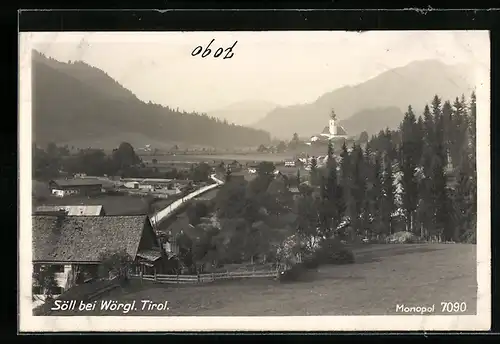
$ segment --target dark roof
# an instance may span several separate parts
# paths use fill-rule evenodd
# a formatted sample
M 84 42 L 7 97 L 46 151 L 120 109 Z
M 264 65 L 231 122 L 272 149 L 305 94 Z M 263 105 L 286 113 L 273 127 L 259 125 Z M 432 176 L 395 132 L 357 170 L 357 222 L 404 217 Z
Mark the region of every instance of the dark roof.
M 98 180 L 84 179 L 59 179 L 57 180 L 51 180 L 51 183 L 55 183 L 57 185 L 62 187 L 77 186 L 102 186 L 103 182 Z
M 43 213 L 58 212 L 62 211 L 66 212 L 70 216 L 98 216 L 102 213 L 103 209 L 103 205 L 42 205 L 35 208 L 35 213 Z
M 347 135 L 347 131 L 341 126 L 337 126 L 337 130 L 336 135 Z
M 336 132 L 333 134 L 342 136 L 347 135 L 347 131 L 342 126 L 338 125 L 336 127 Z M 329 126 L 325 126 L 321 134 L 330 134 L 330 131 Z
M 32 233 L 33 261 L 89 262 L 99 262 L 101 254 L 109 250 L 125 250 L 131 257 L 135 259 L 139 244 L 147 218 L 147 215 L 131 216 L 52 216 L 32 215 Z
M 161 258 L 161 252 L 160 252 L 157 250 L 146 249 L 144 250 L 139 250 L 141 251 L 137 252 L 137 256 L 139 257 L 153 262 Z

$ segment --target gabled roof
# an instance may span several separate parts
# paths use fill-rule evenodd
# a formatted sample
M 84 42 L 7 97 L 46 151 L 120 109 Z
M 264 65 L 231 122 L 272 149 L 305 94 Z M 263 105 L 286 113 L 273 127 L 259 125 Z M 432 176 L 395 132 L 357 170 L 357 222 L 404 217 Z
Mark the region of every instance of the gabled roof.
M 146 250 L 140 250 L 137 254 L 138 257 L 145 259 L 149 261 L 153 262 L 160 259 L 161 257 L 161 252 L 158 250 L 144 249 Z
M 99 216 L 103 210 L 103 205 L 60 205 L 62 206 L 56 205 L 43 205 L 39 206 L 35 209 L 35 213 L 44 212 L 42 213 L 58 212 L 62 210 L 66 212 L 70 216 Z
M 98 180 L 92 179 L 57 179 L 55 180 L 51 180 L 50 182 L 62 187 L 77 186 L 102 186 L 103 182 Z
M 337 129 L 336 135 L 340 135 L 344 136 L 347 135 L 347 131 L 341 126 L 339 125 L 338 124 Z
M 111 250 L 125 250 L 134 260 L 139 246 L 148 215 L 130 216 L 54 216 L 32 215 L 32 243 L 33 261 L 83 262 L 99 262 L 101 253 Z

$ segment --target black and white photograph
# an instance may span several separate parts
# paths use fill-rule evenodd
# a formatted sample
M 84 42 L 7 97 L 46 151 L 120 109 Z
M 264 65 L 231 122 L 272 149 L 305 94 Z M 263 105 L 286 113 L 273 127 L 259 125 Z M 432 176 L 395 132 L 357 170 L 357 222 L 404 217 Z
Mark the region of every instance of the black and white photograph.
M 491 313 L 490 222 L 490 45 L 488 31 L 270 31 L 180 32 L 21 32 L 19 56 L 20 84 L 19 142 L 20 164 L 19 296 L 21 328 L 31 331 L 141 331 L 332 330 L 489 330 Z

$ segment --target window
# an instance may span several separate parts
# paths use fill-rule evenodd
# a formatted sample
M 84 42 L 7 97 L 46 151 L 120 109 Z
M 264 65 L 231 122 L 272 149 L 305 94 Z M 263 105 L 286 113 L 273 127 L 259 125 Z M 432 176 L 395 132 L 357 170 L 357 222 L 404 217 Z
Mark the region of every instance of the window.
M 54 265 L 51 267 L 54 273 L 63 273 L 64 271 L 64 265 Z
M 52 295 L 59 295 L 63 293 L 64 291 L 65 290 L 61 287 L 57 286 L 52 286 L 54 287 L 50 288 L 49 293 Z

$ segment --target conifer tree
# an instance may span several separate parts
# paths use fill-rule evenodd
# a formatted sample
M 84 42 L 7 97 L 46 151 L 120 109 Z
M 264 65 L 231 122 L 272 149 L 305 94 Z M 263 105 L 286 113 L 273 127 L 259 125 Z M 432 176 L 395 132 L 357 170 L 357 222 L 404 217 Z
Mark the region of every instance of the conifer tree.
M 434 157 L 432 172 L 432 182 L 431 186 L 432 204 L 432 222 L 431 233 L 441 239 L 451 239 L 453 232 L 451 226 L 451 219 L 449 205 L 449 198 L 446 184 L 445 163 L 441 156 L 437 154 Z
M 382 177 L 382 189 L 381 210 L 380 212 L 381 216 L 381 220 L 384 232 L 388 234 L 393 234 L 392 223 L 392 215 L 395 210 L 395 204 L 394 195 L 395 197 L 394 179 L 392 165 L 392 161 L 387 151 L 383 156 L 383 169 L 384 171 Z
M 333 144 L 331 140 L 329 140 L 328 145 L 328 149 L 327 154 L 328 160 L 329 162 L 332 158 L 333 160 L 334 153 Z
M 383 195 L 382 164 L 381 162 L 382 156 L 378 151 L 375 155 L 370 183 L 371 187 L 370 194 L 368 198 L 370 201 L 369 208 L 372 215 L 372 222 L 371 227 L 372 231 L 377 234 L 381 234 L 383 226 L 382 219 L 382 199 Z
M 231 179 L 231 173 L 232 173 L 230 168 L 229 167 L 226 169 L 225 180 L 226 183 L 230 181 Z
M 476 169 L 476 95 L 473 91 L 471 95 L 470 106 L 468 125 L 468 128 L 470 140 L 470 150 L 472 154 L 471 159 L 473 165 L 474 177 L 475 179 Z
M 339 185 L 342 191 L 344 208 L 345 215 L 350 216 L 350 210 L 348 210 L 352 208 L 352 199 L 351 186 L 352 182 L 351 165 L 351 157 L 346 145 L 345 141 L 344 141 L 340 155 L 341 159 L 340 168 L 340 181 Z
M 428 105 L 426 105 L 424 109 L 423 118 L 423 141 L 422 164 L 425 176 L 428 177 L 431 175 L 431 170 L 433 149 L 434 143 L 434 120 L 431 113 Z
M 461 165 L 461 160 L 463 156 L 463 150 L 468 148 L 467 145 L 467 118 L 465 98 L 462 96 L 461 100 L 457 97 L 454 102 L 452 108 L 452 123 L 450 123 L 451 128 L 450 141 L 450 153 L 451 161 L 454 167 L 457 167 Z
M 365 204 L 366 192 L 365 168 L 363 151 L 359 145 L 354 145 L 352 152 L 352 166 L 353 180 L 351 186 L 351 191 L 353 200 L 349 208 L 349 214 L 353 228 L 358 234 L 363 228 L 363 224 L 361 217 L 363 214 L 363 208 Z
M 471 165 L 470 167 L 470 162 L 467 158 L 468 153 L 464 152 L 465 156 L 457 173 L 455 188 L 453 194 L 453 210 L 455 230 L 453 234 L 453 238 L 456 242 L 469 239 L 465 236 L 475 235 L 476 207 L 475 209 L 474 196 L 475 190 Z
M 453 125 L 454 121 L 453 116 L 453 111 L 450 101 L 445 101 L 442 108 L 443 135 L 443 139 L 444 153 L 447 158 L 451 153 L 451 149 L 453 142 Z
M 402 123 L 401 130 L 402 138 L 402 142 L 400 160 L 400 166 L 403 174 L 401 182 L 403 189 L 402 201 L 407 221 L 406 225 L 408 230 L 414 232 L 414 223 L 415 211 L 417 207 L 418 197 L 418 187 L 415 175 L 418 159 L 419 139 L 418 135 L 419 135 L 415 116 L 411 107 L 409 106 Z
M 329 227 L 334 231 L 341 222 L 345 207 L 343 203 L 343 198 L 342 189 L 338 181 L 337 168 L 337 164 L 334 156 L 330 157 L 328 161 L 327 172 L 328 173 L 326 183 L 326 192 L 325 196 L 326 200 L 326 205 L 328 208 Z

